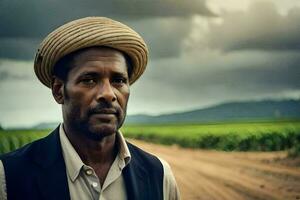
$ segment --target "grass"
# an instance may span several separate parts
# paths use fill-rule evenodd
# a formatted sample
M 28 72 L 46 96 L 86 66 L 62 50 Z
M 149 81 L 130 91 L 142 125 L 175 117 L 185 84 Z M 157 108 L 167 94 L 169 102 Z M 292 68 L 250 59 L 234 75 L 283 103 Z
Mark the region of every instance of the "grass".
M 38 130 L 0 130 L 0 154 L 4 153 L 9 152 L 25 145 L 28 143 L 43 137 L 47 135 L 50 131 L 51 130 L 42 130 L 44 131 Z
M 177 144 L 183 147 L 210 149 L 214 149 L 228 151 L 271 151 L 288 149 L 293 147 L 300 143 L 300 121 L 286 121 L 282 122 L 236 123 L 204 124 L 188 124 L 166 125 L 137 125 L 127 126 L 122 129 L 126 137 L 140 139 L 152 142 L 166 144 Z
M 287 121 L 277 122 L 259 122 L 255 123 L 251 122 L 235 123 L 203 124 L 189 124 L 157 125 L 128 125 L 122 128 L 122 131 L 126 137 L 131 138 L 139 139 L 151 142 L 169 145 L 176 144 L 183 147 L 221 150 L 226 151 L 272 151 L 290 149 L 291 155 L 299 155 L 300 147 L 300 121 Z M 0 154 L 11 151 L 32 141 L 45 136 L 51 131 L 49 130 L 0 130 Z

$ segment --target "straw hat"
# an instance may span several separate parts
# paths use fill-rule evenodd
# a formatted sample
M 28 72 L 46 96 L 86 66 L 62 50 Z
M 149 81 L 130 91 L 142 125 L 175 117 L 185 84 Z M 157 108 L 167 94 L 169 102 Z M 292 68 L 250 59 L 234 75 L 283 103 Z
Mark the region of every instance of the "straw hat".
M 107 46 L 121 51 L 128 55 L 131 59 L 133 66 L 132 74 L 129 83 L 132 84 L 142 75 L 146 67 L 148 59 L 148 50 L 144 41 L 140 35 L 126 25 L 108 18 L 102 17 L 88 17 L 76 20 L 75 20 L 63 25 L 52 32 L 43 40 L 36 54 L 34 65 L 35 72 L 39 80 L 45 85 L 50 88 L 51 84 L 53 68 L 57 61 L 66 55 L 83 48 L 95 46 Z

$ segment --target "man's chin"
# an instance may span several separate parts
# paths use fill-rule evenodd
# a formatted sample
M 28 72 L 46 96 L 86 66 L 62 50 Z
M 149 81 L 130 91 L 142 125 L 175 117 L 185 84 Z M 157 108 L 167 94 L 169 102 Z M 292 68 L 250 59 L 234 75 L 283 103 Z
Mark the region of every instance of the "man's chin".
M 110 136 L 116 133 L 117 131 L 117 127 L 115 125 L 109 124 L 100 124 L 102 125 L 98 125 L 92 126 L 90 127 L 88 132 L 87 135 L 90 139 L 100 141 L 98 140 L 102 140 L 105 137 Z

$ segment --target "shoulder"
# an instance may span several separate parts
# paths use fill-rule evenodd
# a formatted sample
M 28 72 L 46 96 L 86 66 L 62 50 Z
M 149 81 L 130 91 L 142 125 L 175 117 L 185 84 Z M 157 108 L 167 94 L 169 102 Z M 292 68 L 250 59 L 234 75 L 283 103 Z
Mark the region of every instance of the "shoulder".
M 171 168 L 168 162 L 161 158 L 157 156 L 151 154 L 128 142 L 127 143 L 128 147 L 132 156 L 132 159 L 137 160 L 145 167 L 146 167 L 152 171 L 157 171 L 161 174 L 163 186 L 163 193 L 164 199 L 180 200 L 180 195 L 178 187 L 174 176 Z
M 39 145 L 37 144 L 41 141 L 39 140 L 32 142 L 22 147 L 10 152 L 0 155 L 0 160 L 15 159 L 20 159 L 24 157 L 24 156 L 31 155 L 34 151 L 35 147 Z
M 0 161 L 0 199 L 6 200 L 7 198 L 6 186 L 5 175 L 4 169 L 1 159 Z
M 180 198 L 179 190 L 174 176 L 171 168 L 168 162 L 161 158 L 159 158 L 163 166 L 164 176 L 163 184 L 164 192 L 164 199 L 166 199 L 179 200 Z
M 162 164 L 164 172 L 165 177 L 169 179 L 173 178 L 174 177 L 170 166 L 168 162 L 163 159 L 159 157 L 158 158 Z
M 147 165 L 159 167 L 159 168 L 163 169 L 163 166 L 159 158 L 156 156 L 143 150 L 136 146 L 128 142 L 126 142 L 132 158 L 130 159 L 140 162 L 144 163 L 147 167 Z
M 20 161 L 25 161 L 30 158 L 35 157 L 35 156 L 40 154 L 41 147 L 49 145 L 50 142 L 51 144 L 51 138 L 56 137 L 55 135 L 55 131 L 52 132 L 52 133 L 45 137 L 32 142 L 22 147 L 10 152 L 0 155 L 0 159 L 5 165 L 6 161 L 8 161 L 12 162 L 12 163 Z
M 19 174 L 23 171 L 19 169 L 35 169 L 33 163 L 34 158 L 39 154 L 38 146 L 39 146 L 42 140 L 41 139 L 36 141 L 35 141 L 28 144 L 18 149 L 0 156 L 0 161 L 2 161 L 5 171 L 6 175 L 9 174 Z

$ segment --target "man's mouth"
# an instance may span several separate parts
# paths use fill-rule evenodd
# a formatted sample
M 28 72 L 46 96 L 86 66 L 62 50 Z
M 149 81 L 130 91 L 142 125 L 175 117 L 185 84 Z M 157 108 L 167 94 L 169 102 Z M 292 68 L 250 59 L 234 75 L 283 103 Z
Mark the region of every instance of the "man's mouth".
M 118 112 L 114 109 L 110 108 L 106 108 L 104 109 L 96 110 L 92 113 L 95 114 L 107 114 L 110 115 L 108 114 L 116 115 L 117 113 Z
M 116 118 L 117 112 L 115 109 L 108 108 L 104 108 L 106 109 L 96 110 L 91 113 L 91 117 L 92 116 L 96 118 L 101 120 L 108 121 L 113 120 L 111 119 Z

